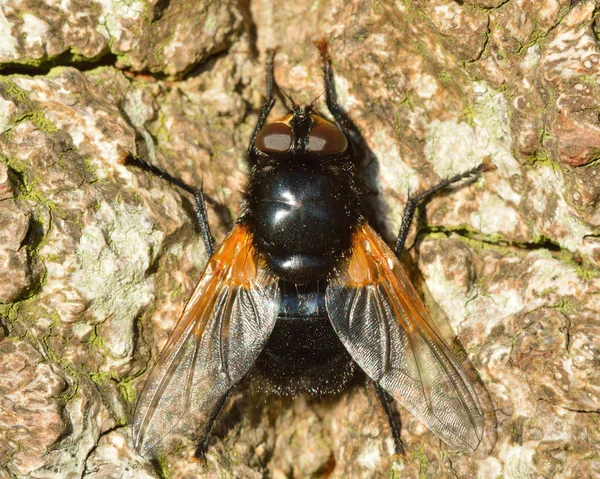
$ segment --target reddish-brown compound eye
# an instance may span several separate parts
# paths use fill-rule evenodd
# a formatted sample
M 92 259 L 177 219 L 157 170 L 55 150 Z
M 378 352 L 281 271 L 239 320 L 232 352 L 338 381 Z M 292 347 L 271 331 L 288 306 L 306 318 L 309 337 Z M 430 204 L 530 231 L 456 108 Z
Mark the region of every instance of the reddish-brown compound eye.
M 257 148 L 261 151 L 266 153 L 277 152 L 285 152 L 289 150 L 292 144 L 292 132 L 290 128 L 287 124 L 277 122 L 266 125 L 258 132 L 255 143 Z
M 326 154 L 330 154 L 343 153 L 346 149 L 348 145 L 346 136 L 339 128 L 329 123 L 320 123 L 313 127 L 309 134 L 308 149 L 312 152 Z

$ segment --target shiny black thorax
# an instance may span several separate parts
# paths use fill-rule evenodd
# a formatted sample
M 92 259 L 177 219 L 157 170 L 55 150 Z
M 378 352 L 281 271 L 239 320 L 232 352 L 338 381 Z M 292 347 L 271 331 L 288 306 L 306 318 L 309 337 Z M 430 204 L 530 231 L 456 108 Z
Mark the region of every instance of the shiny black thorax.
M 333 269 L 338 261 L 349 249 L 352 230 L 357 223 L 358 215 L 357 209 L 358 197 L 347 174 L 343 169 L 343 165 L 327 164 L 307 159 L 290 158 L 273 165 L 258 168 L 253 172 L 247 197 L 249 206 L 247 216 L 252 226 L 254 242 L 257 249 L 266 259 L 272 269 L 280 278 L 295 284 L 311 283 L 328 275 Z
M 288 152 L 263 154 L 253 160 L 249 182 L 245 195 L 245 211 L 241 219 L 250 227 L 256 249 L 266 260 L 269 266 L 280 279 L 281 305 L 276 324 L 267 344 L 256 362 L 254 375 L 259 377 L 258 383 L 267 390 L 284 395 L 292 395 L 302 392 L 325 394 L 341 391 L 354 375 L 355 365 L 332 328 L 325 306 L 325 293 L 328 277 L 341 259 L 349 253 L 353 231 L 362 219 L 360 201 L 362 189 L 355 176 L 354 158 L 351 148 L 340 154 L 317 154 L 309 151 L 309 133 L 312 125 L 298 109 L 290 121 L 293 138 Z

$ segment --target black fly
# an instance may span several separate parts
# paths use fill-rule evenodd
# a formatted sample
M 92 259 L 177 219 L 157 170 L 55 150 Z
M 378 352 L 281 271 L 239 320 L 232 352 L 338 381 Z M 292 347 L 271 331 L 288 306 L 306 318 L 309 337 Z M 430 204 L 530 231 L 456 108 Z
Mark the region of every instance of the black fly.
M 133 435 L 136 448 L 143 456 L 154 456 L 163 440 L 177 425 L 200 426 L 201 437 L 194 457 L 203 460 L 213 423 L 224 406 L 232 389 L 248 373 L 269 390 L 282 395 L 309 392 L 324 394 L 342 391 L 359 367 L 374 383 L 376 394 L 388 418 L 397 453 L 402 453 L 400 428 L 390 411 L 389 396 L 402 404 L 445 443 L 459 450 L 476 450 L 483 436 L 483 414 L 472 386 L 458 359 L 441 337 L 398 259 L 417 206 L 442 188 L 488 168 L 487 163 L 446 180 L 408 201 L 395 249 L 390 249 L 366 221 L 363 185 L 356 174 L 356 155 L 346 114 L 335 102 L 331 64 L 325 40 L 317 43 L 323 61 L 326 103 L 334 122 L 314 110 L 314 104 L 301 107 L 292 102 L 290 113 L 270 124 L 265 121 L 275 102 L 274 52 L 270 52 L 267 67 L 267 96 L 247 150 L 251 171 L 241 217 L 224 241 L 214 251 L 202 193 L 159 169 L 135 159 L 130 162 L 160 176 L 195 195 L 198 219 L 210 260 L 175 329 L 146 382 L 135 412 Z

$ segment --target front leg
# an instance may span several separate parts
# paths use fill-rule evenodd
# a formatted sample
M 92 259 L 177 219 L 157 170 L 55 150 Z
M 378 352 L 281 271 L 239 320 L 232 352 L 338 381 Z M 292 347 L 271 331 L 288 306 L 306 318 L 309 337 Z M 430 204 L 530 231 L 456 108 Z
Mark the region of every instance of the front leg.
M 256 138 L 258 133 L 263 126 L 269 114 L 275 103 L 274 92 L 276 85 L 274 74 L 274 57 L 276 53 L 276 49 L 267 49 L 266 74 L 266 97 L 260 112 L 258 120 L 254 128 L 248 148 L 248 156 L 252 164 L 255 160 L 258 152 L 255 145 Z
M 343 132 L 347 134 L 351 132 L 353 133 L 357 131 L 356 127 L 346 112 L 337 102 L 337 96 L 335 88 L 331 58 L 328 51 L 328 41 L 324 38 L 314 42 L 321 56 L 323 74 L 325 89 L 325 99 L 328 109 L 334 118 L 338 126 Z

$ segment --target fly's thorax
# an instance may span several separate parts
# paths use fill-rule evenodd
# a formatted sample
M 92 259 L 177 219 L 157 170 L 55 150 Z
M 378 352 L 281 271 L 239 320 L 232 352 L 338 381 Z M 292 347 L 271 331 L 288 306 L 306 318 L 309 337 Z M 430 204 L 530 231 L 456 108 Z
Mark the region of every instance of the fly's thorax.
M 351 234 L 358 221 L 358 196 L 352 187 L 351 179 L 341 167 L 296 161 L 255 169 L 247 196 L 248 214 L 251 218 L 254 242 L 258 251 L 263 254 L 273 271 L 281 278 L 294 283 L 303 284 L 325 276 L 335 267 L 337 261 L 350 247 Z

